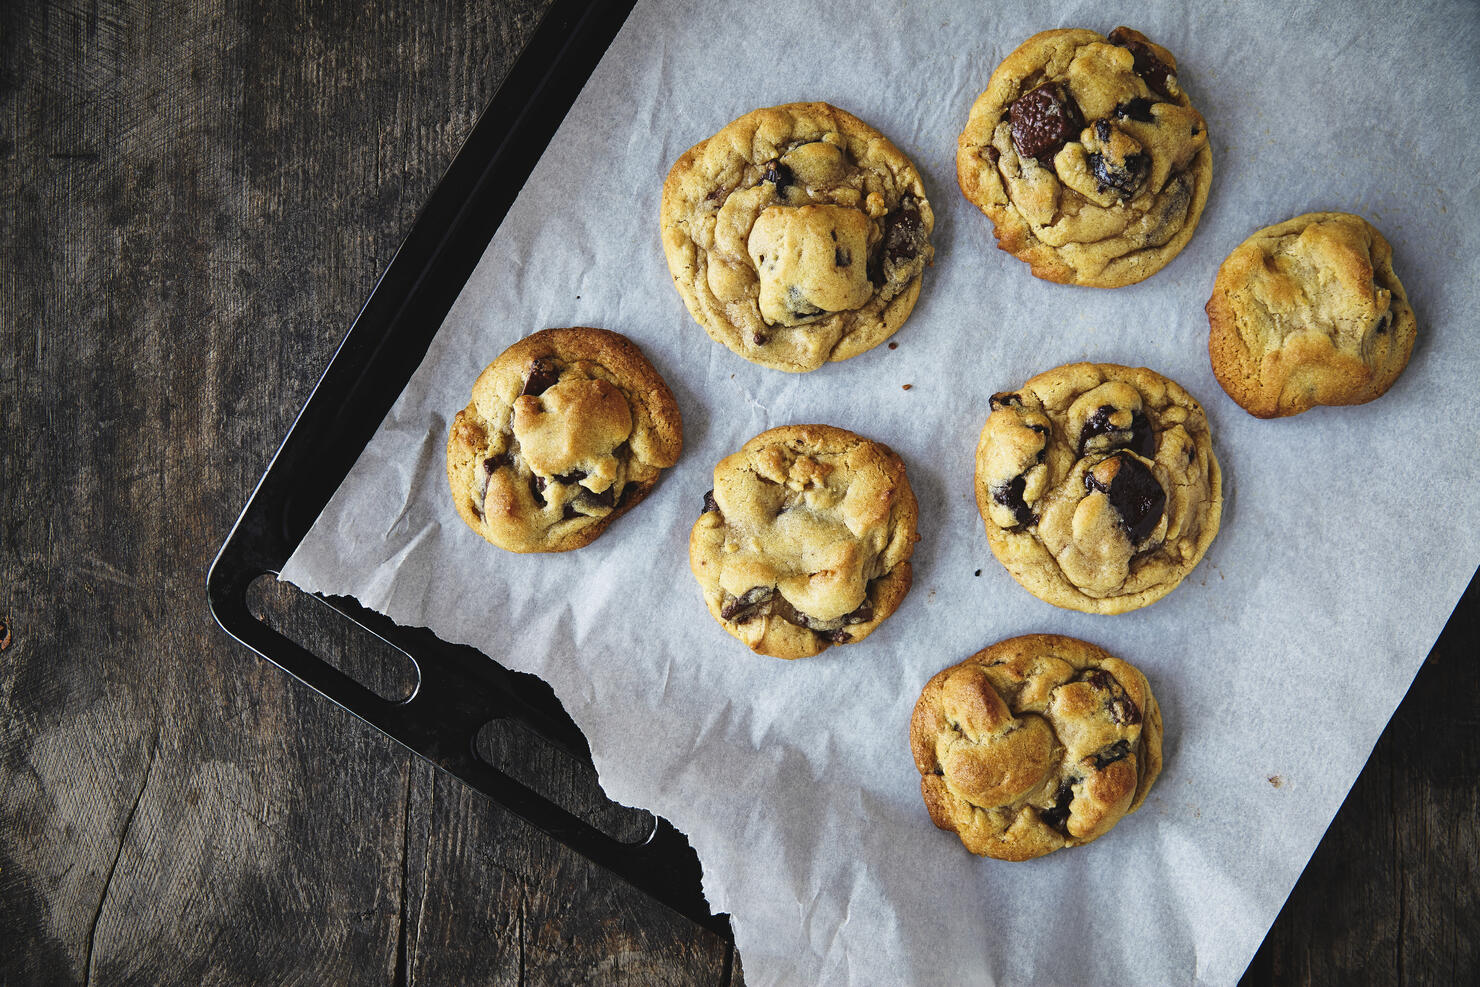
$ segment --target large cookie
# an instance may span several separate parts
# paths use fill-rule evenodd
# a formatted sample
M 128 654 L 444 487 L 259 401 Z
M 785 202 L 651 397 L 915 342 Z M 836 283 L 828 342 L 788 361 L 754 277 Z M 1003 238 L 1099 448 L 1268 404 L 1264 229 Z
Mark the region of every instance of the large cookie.
M 1150 604 L 1170 592 L 1198 563 L 1218 530 L 1222 508 L 1221 477 L 1202 406 L 1177 384 L 1147 369 L 1083 363 L 1060 367 L 1035 376 L 1016 392 L 995 394 L 976 452 L 976 497 L 992 551 L 1018 582 L 1042 599 L 1057 606 L 1092 613 L 1117 614 Z
M 466 523 L 495 546 L 519 553 L 567 551 L 589 544 L 614 520 L 648 495 L 663 468 L 674 465 L 681 450 L 681 418 L 673 396 L 660 375 L 629 340 L 617 333 L 591 327 L 542 330 L 513 344 L 482 372 L 473 386 L 471 403 L 454 417 L 447 447 L 448 478 L 456 509 Z
M 1416 337 L 1416 318 L 1392 266 L 1392 249 L 1380 233 L 1361 217 L 1343 213 L 1309 213 L 1256 232 L 1230 254 L 1220 267 L 1206 310 L 1210 323 L 1209 348 L 1213 370 L 1221 386 L 1240 405 L 1258 418 L 1297 415 L 1316 405 L 1349 405 L 1369 402 L 1385 393 L 1406 366 Z
M 959 187 L 992 221 L 999 247 L 1031 265 L 1034 276 L 1056 282 L 1109 288 L 1140 282 L 1165 266 L 1189 241 L 1205 205 L 1213 172 L 1206 125 L 1178 82 L 1174 56 L 1135 31 L 1120 26 L 1105 37 L 1086 29 L 1047 30 L 1028 39 L 1003 61 L 972 108 L 958 143 L 957 166 Z
M 910 560 L 917 539 L 917 505 L 901 459 L 887 446 L 824 424 L 776 427 L 757 436 L 714 468 L 714 489 L 705 495 L 703 511 L 690 533 L 690 564 L 711 613 L 724 629 L 760 654 L 791 659 L 816 655 L 832 645 L 861 641 L 897 609 L 912 584 Z
M 922 691 L 911 720 L 910 742 L 927 810 L 938 828 L 955 832 L 971 853 L 1018 862 L 1097 839 L 1142 804 L 1162 767 L 1162 725 L 1160 709 L 1144 676 L 1133 666 L 1082 640 L 1052 635 L 1030 635 L 1002 641 L 933 676 Z
M 661 208 L 662 241 L 673 280 L 690 313 L 712 338 L 753 363 L 799 373 L 860 354 L 888 338 L 903 324 L 919 295 L 922 271 L 934 255 L 928 240 L 935 220 L 916 168 L 885 136 L 850 114 L 823 102 L 791 104 L 752 111 L 686 152 L 674 164 L 664 184 Z

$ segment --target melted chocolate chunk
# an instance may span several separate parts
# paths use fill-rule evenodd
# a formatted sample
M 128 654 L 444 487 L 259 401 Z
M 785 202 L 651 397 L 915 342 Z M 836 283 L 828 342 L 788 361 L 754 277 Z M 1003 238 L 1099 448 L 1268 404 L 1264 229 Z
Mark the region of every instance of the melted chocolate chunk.
M 1103 771 L 1107 766 L 1128 757 L 1130 753 L 1128 740 L 1121 739 L 1090 756 L 1095 769 Z
M 586 491 L 580 494 L 580 498 L 585 504 L 596 507 L 607 508 L 613 508 L 616 502 L 615 485 L 614 485 L 599 493 Z
M 994 501 L 1012 511 L 1017 525 L 1026 526 L 1036 523 L 1037 517 L 1026 504 L 1024 497 L 1026 479 L 1025 475 L 1019 475 L 1004 485 L 992 489 L 991 493 Z
M 1123 198 L 1131 198 L 1145 181 L 1150 169 L 1150 158 L 1142 153 L 1130 154 L 1120 164 L 1100 153 L 1093 153 L 1088 156 L 1088 163 L 1099 192 L 1113 191 Z
M 768 182 L 774 185 L 778 194 L 782 194 L 787 187 L 793 184 L 795 180 L 794 175 L 789 166 L 776 160 L 765 163 L 765 171 L 762 177 L 762 182 Z
M 546 357 L 540 357 L 532 361 L 525 382 L 521 395 L 538 396 L 556 383 L 559 375 L 559 370 L 553 359 Z
M 490 476 L 499 469 L 503 467 L 512 465 L 512 457 L 507 453 L 503 453 L 498 455 L 486 458 L 483 462 L 483 469 L 485 477 Z
M 874 609 L 872 604 L 866 597 L 862 604 L 843 618 L 845 625 L 851 625 L 866 622 L 874 618 Z
M 703 507 L 701 513 L 719 512 L 719 508 L 714 496 L 714 491 L 711 489 L 705 493 L 703 501 Z
M 1118 410 L 1107 404 L 1099 408 L 1086 420 L 1081 430 L 1078 445 L 1078 454 L 1083 456 L 1091 439 L 1101 435 L 1111 436 L 1107 448 L 1127 448 L 1145 458 L 1152 459 L 1155 455 L 1155 435 L 1145 414 L 1140 411 L 1133 412 L 1129 429 L 1116 428 L 1109 419 Z
M 564 484 L 569 485 L 577 483 L 582 479 L 586 478 L 587 474 L 579 468 L 568 473 L 555 475 L 554 479 Z
M 1121 454 L 1105 461 L 1118 460 L 1118 466 L 1112 480 L 1105 486 L 1093 472 L 1087 472 L 1084 477 L 1086 490 L 1096 490 L 1105 494 L 1133 542 L 1141 542 L 1153 532 L 1162 516 L 1166 501 L 1166 493 L 1150 470 L 1137 458 Z
M 1122 725 L 1134 725 L 1141 722 L 1141 713 L 1135 702 L 1126 695 L 1124 689 L 1114 677 L 1104 670 L 1094 669 L 1082 675 L 1081 679 L 1098 691 L 1109 694 L 1103 705 L 1115 723 Z
M 918 256 L 926 241 L 926 235 L 916 199 L 909 195 L 902 197 L 899 208 L 885 216 L 883 237 L 870 256 L 866 273 L 872 284 L 884 284 L 890 273 L 885 266 L 907 264 Z
M 1083 117 L 1065 88 L 1059 83 L 1049 82 L 1021 96 L 1011 104 L 1009 111 L 1012 140 L 1020 156 L 1049 163 L 1060 148 L 1075 138 L 1083 128 Z
M 537 505 L 541 507 L 546 506 L 546 500 L 542 494 L 546 484 L 544 479 L 537 474 L 531 474 L 528 485 L 531 494 Z
M 1374 331 L 1379 334 L 1384 333 L 1391 327 L 1393 320 L 1392 312 L 1389 310 L 1383 313 L 1376 323 Z
M 1141 97 L 1135 97 L 1127 101 L 1117 105 L 1112 112 L 1112 115 L 1119 119 L 1129 119 L 1141 122 L 1153 122 L 1154 119 L 1150 109 L 1154 105 L 1152 101 Z
M 1082 779 L 1067 779 L 1061 783 L 1055 794 L 1055 801 L 1052 807 L 1039 810 L 1039 815 L 1043 822 L 1056 829 L 1063 830 L 1068 818 L 1073 797 L 1073 783 Z
M 1019 394 L 1011 392 L 1000 392 L 992 395 L 989 401 L 990 410 L 995 411 L 1008 407 L 1021 407 L 1021 398 Z
M 1132 38 L 1128 28 L 1118 27 L 1107 37 L 1111 43 L 1127 49 L 1132 53 L 1134 61 L 1134 70 L 1153 91 L 1165 97 L 1171 97 L 1169 81 L 1176 75 L 1167 64 L 1161 61 L 1147 43 Z
M 567 502 L 563 509 L 562 516 L 562 520 L 568 520 L 583 516 L 576 508 L 573 502 Z
M 747 622 L 758 615 L 766 603 L 770 601 L 774 593 L 774 588 L 767 586 L 755 586 L 739 597 L 733 598 L 722 606 L 720 614 L 721 618 L 738 624 Z

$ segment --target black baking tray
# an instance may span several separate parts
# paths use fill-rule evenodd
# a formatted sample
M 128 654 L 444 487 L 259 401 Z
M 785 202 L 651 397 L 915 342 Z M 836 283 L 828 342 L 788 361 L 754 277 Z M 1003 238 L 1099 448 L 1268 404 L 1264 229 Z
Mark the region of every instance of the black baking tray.
M 729 938 L 728 915 L 712 915 L 701 892 L 699 859 L 681 833 L 659 818 L 647 841 L 635 844 L 616 839 L 476 755 L 477 735 L 492 720 L 512 720 L 590 765 L 590 747 L 547 684 L 533 676 L 512 671 L 472 648 L 446 644 L 424 629 L 402 627 L 346 598 L 324 602 L 412 658 L 418 682 L 409 699 L 387 700 L 253 615 L 248 606 L 248 589 L 261 575 L 277 575 L 349 471 L 424 355 L 433 336 L 554 133 L 635 4 L 635 0 L 556 0 L 436 188 L 373 290 L 278 450 L 210 569 L 207 584 L 211 614 L 230 635 L 321 694 L 577 852 L 699 924 Z
M 248 588 L 263 575 L 277 575 L 343 480 L 424 355 L 435 333 L 558 126 L 630 12 L 636 0 L 555 0 L 384 272 L 281 445 L 211 567 L 207 585 L 212 615 L 234 638 L 329 699 L 572 849 L 704 927 L 731 939 L 728 915 L 712 915 L 701 892 L 699 860 L 683 835 L 659 818 L 648 841 L 636 845 L 613 838 L 476 755 L 478 732 L 493 719 L 513 720 L 590 765 L 589 745 L 547 684 L 535 677 L 508 669 L 473 648 L 446 644 L 424 629 L 402 627 L 344 597 L 324 602 L 405 653 L 416 665 L 418 684 L 409 699 L 388 700 L 255 617 L 248 607 Z M 1437 645 L 1475 653 L 1480 592 L 1478 572 Z M 1245 980 L 1262 981 L 1268 977 L 1251 967 Z

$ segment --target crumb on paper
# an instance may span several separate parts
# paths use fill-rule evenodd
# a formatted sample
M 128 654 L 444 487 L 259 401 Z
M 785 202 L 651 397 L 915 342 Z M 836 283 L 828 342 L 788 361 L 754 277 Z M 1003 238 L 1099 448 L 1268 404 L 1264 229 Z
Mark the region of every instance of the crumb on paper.
M 898 344 L 895 340 L 888 343 L 888 349 L 893 350 L 898 349 Z
M 908 383 L 901 386 L 904 391 L 909 391 L 913 385 Z
M 1281 788 L 1284 782 L 1282 776 L 1278 775 L 1270 775 L 1267 780 L 1274 788 Z
M 976 569 L 974 574 L 976 577 L 980 577 L 982 573 L 983 569 Z

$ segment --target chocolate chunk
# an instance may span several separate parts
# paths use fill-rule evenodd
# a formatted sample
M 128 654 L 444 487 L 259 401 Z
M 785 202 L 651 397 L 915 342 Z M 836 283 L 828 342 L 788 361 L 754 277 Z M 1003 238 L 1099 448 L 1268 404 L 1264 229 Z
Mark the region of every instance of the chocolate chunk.
M 772 160 L 764 165 L 765 170 L 762 178 L 762 182 L 768 182 L 774 185 L 778 194 L 782 194 L 787 187 L 793 184 L 795 180 L 794 175 L 789 166 L 777 160 Z
M 835 248 L 834 257 L 835 266 L 840 267 L 846 267 L 851 266 L 852 260 L 850 252 L 843 248 Z
M 1392 324 L 1393 318 L 1391 309 L 1383 313 L 1378 320 L 1375 326 L 1374 331 L 1379 334 L 1387 332 Z
M 613 508 L 616 502 L 615 485 L 614 485 L 601 492 L 583 491 L 579 498 L 584 504 L 601 508 Z
M 1073 784 L 1082 779 L 1074 778 L 1063 781 L 1055 793 L 1055 801 L 1052 807 L 1039 809 L 1039 815 L 1043 822 L 1056 829 L 1063 830 L 1068 818 L 1073 797 Z
M 1150 169 L 1150 158 L 1142 153 L 1131 154 L 1118 163 L 1108 156 L 1100 153 L 1091 153 L 1087 160 L 1099 192 L 1113 191 L 1123 198 L 1131 198 L 1145 181 Z
M 841 629 L 822 634 L 826 639 L 835 644 L 843 644 L 852 640 L 852 635 Z
M 703 501 L 703 507 L 701 513 L 719 512 L 719 508 L 714 496 L 714 491 L 711 489 L 705 493 Z
M 577 483 L 586 477 L 587 473 L 579 469 L 575 469 L 568 473 L 555 475 L 554 479 L 564 484 L 569 485 Z
M 583 516 L 576 508 L 573 502 L 567 502 L 563 508 L 562 517 L 563 520 L 568 520 Z
M 1142 719 L 1141 713 L 1137 705 L 1127 696 L 1121 695 L 1110 700 L 1106 705 L 1113 721 L 1122 725 L 1134 725 L 1140 723 Z
M 557 382 L 559 375 L 559 370 L 553 359 L 546 357 L 540 357 L 532 361 L 525 382 L 521 395 L 538 396 Z
M 1036 522 L 1037 516 L 1026 504 L 1024 497 L 1026 479 L 1025 475 L 1019 475 L 1004 485 L 991 489 L 993 500 L 1012 511 L 1017 525 L 1026 526 Z
M 1096 490 L 1105 494 L 1133 542 L 1141 542 L 1153 532 L 1162 516 L 1166 501 L 1166 493 L 1149 469 L 1138 458 L 1118 453 L 1095 468 L 1099 470 L 1107 463 L 1115 463 L 1112 478 L 1107 485 L 1097 477 L 1094 471 L 1087 472 L 1084 477 L 1086 490 Z
M 1132 53 L 1134 60 L 1134 70 L 1153 91 L 1165 97 L 1171 97 L 1170 81 L 1176 77 L 1174 71 L 1156 55 L 1149 45 L 1133 36 L 1136 32 L 1124 27 L 1118 27 L 1107 37 L 1111 43 L 1127 49 Z
M 1103 771 L 1109 765 L 1128 757 L 1130 753 L 1128 740 L 1122 739 L 1092 754 L 1090 758 L 1095 769 Z
M 926 235 L 916 199 L 912 196 L 905 195 L 901 200 L 899 207 L 885 217 L 883 236 L 869 258 L 866 274 L 871 283 L 882 286 L 896 272 L 889 269 L 908 264 L 916 258 L 924 247 Z
M 991 396 L 989 400 L 989 407 L 991 411 L 995 411 L 1010 407 L 1021 407 L 1021 397 L 1019 394 L 1010 392 L 999 392 Z
M 1101 448 L 1128 448 L 1147 459 L 1155 457 L 1155 434 L 1145 414 L 1140 411 L 1133 412 L 1129 429 L 1116 428 L 1109 419 L 1118 410 L 1112 406 L 1106 405 L 1099 408 L 1087 419 L 1081 430 L 1078 445 L 1078 455 L 1083 455 L 1092 439 L 1101 435 L 1109 436 L 1109 442 L 1103 444 Z
M 1112 115 L 1119 119 L 1129 119 L 1140 122 L 1153 122 L 1154 118 L 1151 112 L 1152 101 L 1141 97 L 1136 97 L 1117 105 L 1112 112 Z
M 538 506 L 542 507 L 546 506 L 546 500 L 543 495 L 546 483 L 543 477 L 532 473 L 530 477 L 528 485 L 531 494 Z
M 495 456 L 489 457 L 484 460 L 482 465 L 485 476 L 485 480 L 500 468 L 512 465 L 512 457 L 507 453 L 503 453 Z
M 866 622 L 874 618 L 874 609 L 872 603 L 866 598 L 858 608 L 846 615 L 843 619 L 845 625 L 851 625 Z
M 1020 156 L 1037 159 L 1041 162 L 1051 162 L 1054 155 L 1083 129 L 1083 118 L 1077 106 L 1061 84 L 1051 81 L 1021 96 L 1011 104 L 1009 112 L 1012 140 Z
M 756 585 L 739 597 L 733 597 L 721 607 L 721 618 L 736 623 L 744 623 L 757 616 L 766 603 L 771 599 L 774 593 L 774 587 Z

